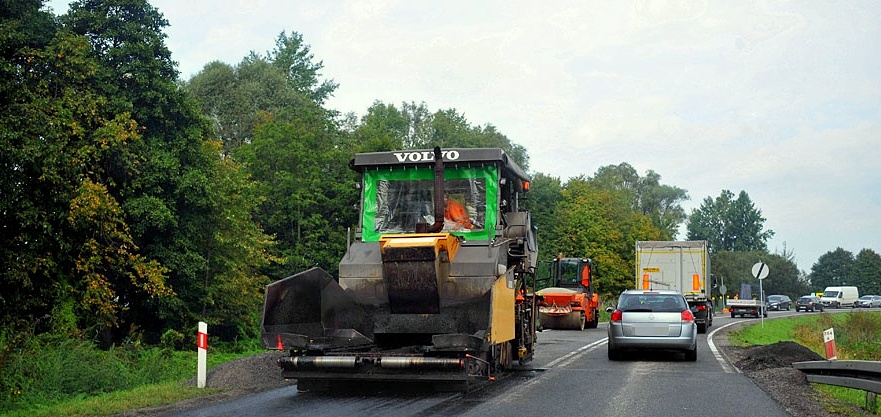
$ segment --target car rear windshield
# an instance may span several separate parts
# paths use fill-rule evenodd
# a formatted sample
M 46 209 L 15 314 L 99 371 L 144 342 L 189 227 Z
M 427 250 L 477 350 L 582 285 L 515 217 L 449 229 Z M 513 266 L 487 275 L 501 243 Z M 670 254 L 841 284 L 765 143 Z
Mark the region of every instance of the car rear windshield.
M 689 309 L 683 297 L 673 294 L 622 294 L 618 303 L 618 309 L 624 312 L 633 312 L 637 311 L 650 312 L 679 312 Z

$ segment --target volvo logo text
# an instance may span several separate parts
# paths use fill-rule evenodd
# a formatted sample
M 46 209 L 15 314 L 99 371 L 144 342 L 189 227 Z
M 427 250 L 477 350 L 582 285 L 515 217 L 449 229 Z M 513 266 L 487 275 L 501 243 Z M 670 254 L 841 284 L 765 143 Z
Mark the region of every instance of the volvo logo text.
M 431 151 L 424 151 L 422 152 L 395 152 L 393 154 L 399 162 L 417 162 L 434 161 L 434 153 Z M 454 150 L 444 150 L 441 157 L 445 160 L 457 160 L 460 156 L 458 151 Z

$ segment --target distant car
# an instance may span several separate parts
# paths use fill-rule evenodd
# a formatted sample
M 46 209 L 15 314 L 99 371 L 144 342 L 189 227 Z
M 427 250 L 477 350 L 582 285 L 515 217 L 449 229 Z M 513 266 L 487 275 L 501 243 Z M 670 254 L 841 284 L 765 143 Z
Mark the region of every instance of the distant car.
M 854 308 L 864 308 L 881 307 L 881 296 L 875 295 L 865 295 L 860 297 L 857 301 L 854 302 Z
M 611 314 L 608 332 L 608 359 L 613 360 L 620 360 L 624 350 L 670 350 L 683 351 L 687 361 L 697 361 L 697 328 L 694 317 L 683 295 L 677 292 L 668 290 L 628 290 L 621 293 L 616 308 L 606 308 Z
M 820 298 L 815 296 L 801 296 L 796 302 L 796 311 L 807 311 L 820 311 L 820 312 L 824 311 L 824 305 L 820 302 Z
M 768 307 L 769 310 L 790 310 L 792 302 L 791 298 L 785 295 L 770 295 L 767 297 Z

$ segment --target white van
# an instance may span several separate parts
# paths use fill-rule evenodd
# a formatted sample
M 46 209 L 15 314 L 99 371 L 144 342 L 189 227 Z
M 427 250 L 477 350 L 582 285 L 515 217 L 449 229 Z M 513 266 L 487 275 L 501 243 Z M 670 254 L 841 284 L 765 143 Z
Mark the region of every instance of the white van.
M 859 297 L 859 293 L 857 287 L 853 286 L 836 286 L 832 287 L 826 287 L 820 300 L 824 307 L 841 308 L 841 306 L 846 306 L 853 307 L 854 303 Z

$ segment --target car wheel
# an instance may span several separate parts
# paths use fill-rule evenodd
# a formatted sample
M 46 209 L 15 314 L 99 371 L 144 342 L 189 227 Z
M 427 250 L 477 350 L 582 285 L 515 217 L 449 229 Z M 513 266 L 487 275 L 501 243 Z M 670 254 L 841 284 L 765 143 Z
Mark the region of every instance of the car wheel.
M 705 323 L 700 323 L 702 324 L 697 324 L 697 331 L 699 334 L 704 333 L 706 333 L 707 328 L 707 324 Z
M 608 359 L 612 361 L 616 361 L 620 360 L 622 355 L 620 351 L 616 349 L 613 349 L 609 344 L 608 351 Z
M 731 318 L 735 318 L 735 313 L 732 312 L 730 315 L 731 315 Z
M 595 308 L 593 311 L 593 316 L 592 320 L 588 323 L 587 324 L 589 328 L 597 328 L 598 326 L 599 319 L 598 314 L 599 314 L 597 310 Z
M 692 361 L 692 362 L 697 360 L 697 345 L 695 345 L 694 349 L 685 351 L 685 359 L 688 361 Z

